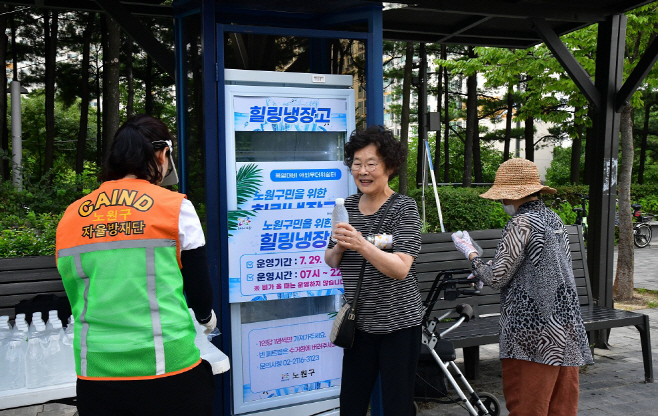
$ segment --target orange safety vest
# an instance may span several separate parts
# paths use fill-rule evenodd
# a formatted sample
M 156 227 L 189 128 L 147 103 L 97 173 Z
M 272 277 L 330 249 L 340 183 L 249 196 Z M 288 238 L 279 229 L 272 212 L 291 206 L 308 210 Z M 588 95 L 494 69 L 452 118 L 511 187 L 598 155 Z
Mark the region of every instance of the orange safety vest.
M 56 240 L 57 265 L 70 301 L 75 322 L 74 350 L 76 361 L 76 372 L 80 378 L 105 380 L 118 379 L 128 380 L 161 377 L 189 370 L 200 363 L 199 351 L 193 343 L 196 333 L 183 293 L 183 280 L 180 271 L 180 242 L 178 236 L 178 224 L 180 207 L 185 195 L 173 192 L 140 179 L 123 179 L 104 182 L 100 188 L 69 206 L 58 226 Z

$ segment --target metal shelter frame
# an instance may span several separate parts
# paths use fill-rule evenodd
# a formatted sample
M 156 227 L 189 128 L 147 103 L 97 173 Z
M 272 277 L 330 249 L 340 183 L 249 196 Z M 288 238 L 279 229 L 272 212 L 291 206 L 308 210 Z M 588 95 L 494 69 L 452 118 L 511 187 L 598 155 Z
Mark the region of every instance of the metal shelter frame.
M 366 42 L 366 95 L 369 108 L 382 109 L 367 112 L 367 124 L 383 124 L 383 81 L 383 66 L 378 64 L 383 54 L 382 21 L 382 7 L 374 4 L 358 7 L 354 9 L 324 15 L 321 24 L 308 15 L 298 15 L 293 19 L 285 15 L 286 26 L 258 25 L 267 14 L 255 14 L 232 7 L 221 7 L 212 0 L 201 0 L 196 7 L 186 9 L 176 13 L 176 43 L 178 74 L 186 74 L 183 57 L 179 55 L 184 48 L 182 41 L 185 37 L 184 17 L 198 13 L 201 19 L 202 59 L 205 141 L 206 212 L 208 260 L 215 297 L 213 307 L 220 312 L 221 349 L 231 357 L 231 334 L 228 292 L 228 280 L 220 277 L 228 275 L 228 224 L 227 220 L 225 131 L 224 121 L 225 110 L 224 81 L 224 45 L 225 33 L 253 34 L 306 37 L 311 39 L 311 72 L 330 72 L 326 39 L 356 39 Z M 222 376 L 215 395 L 215 408 L 222 407 L 225 415 L 230 415 L 232 396 L 230 374 Z M 177 77 L 179 128 L 179 149 L 185 149 L 185 126 L 179 124 L 184 118 L 184 78 Z M 353 22 L 366 22 L 367 32 L 343 30 L 340 25 Z M 380 407 L 381 398 L 375 392 L 372 404 L 374 415 L 381 414 Z M 189 185 L 184 179 L 180 191 L 186 192 Z
M 227 209 L 225 197 L 225 155 L 220 141 L 224 139 L 223 60 L 223 32 L 262 33 L 311 37 L 311 60 L 313 69 L 327 68 L 326 54 L 316 53 L 326 47 L 325 38 L 357 37 L 366 41 L 367 71 L 367 124 L 383 124 L 383 84 L 376 81 L 383 78 L 381 60 L 383 39 L 518 48 L 528 48 L 544 41 L 596 111 L 594 126 L 597 139 L 590 171 L 590 232 L 588 258 L 593 293 L 599 305 L 611 307 L 612 302 L 615 195 L 616 195 L 620 112 L 658 59 L 658 40 L 653 41 L 627 80 L 623 82 L 623 57 L 626 33 L 626 11 L 648 4 L 650 0 L 589 0 L 571 1 L 503 0 L 435 1 L 429 0 L 399 1 L 397 7 L 381 11 L 382 2 L 363 0 L 337 0 L 321 3 L 298 0 L 242 0 L 237 8 L 236 2 L 227 0 L 177 0 L 165 6 L 161 0 L 0 0 L 0 4 L 107 13 L 112 16 L 125 32 L 171 76 L 176 76 L 179 154 L 183 193 L 190 187 L 185 177 L 188 161 L 185 153 L 187 100 L 182 87 L 187 75 L 182 47 L 185 33 L 183 18 L 198 14 L 201 22 L 204 137 L 220 139 L 205 141 L 206 193 L 209 264 L 215 297 L 215 307 L 221 314 L 221 348 L 230 353 L 227 286 L 220 278 L 227 275 Z M 558 37 L 593 23 L 599 23 L 595 83 Z M 174 57 L 135 16 L 167 17 L 175 20 L 176 49 Z M 223 414 L 230 414 L 230 381 L 226 375 L 218 385 L 217 397 L 222 403 Z M 599 344 L 605 344 L 606 337 L 604 333 Z

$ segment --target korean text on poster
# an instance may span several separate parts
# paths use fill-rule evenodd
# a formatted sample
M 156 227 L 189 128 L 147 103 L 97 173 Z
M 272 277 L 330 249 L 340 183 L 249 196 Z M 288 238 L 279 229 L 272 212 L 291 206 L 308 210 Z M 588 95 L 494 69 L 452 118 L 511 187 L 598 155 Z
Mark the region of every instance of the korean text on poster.
M 329 337 L 333 320 L 325 314 L 253 323 L 242 325 L 242 333 L 244 398 L 245 402 L 306 391 L 335 386 L 340 384 L 341 366 L 336 364 L 342 360 L 342 350 L 331 343 Z
M 230 213 L 234 227 L 229 238 L 229 302 L 240 302 L 336 294 L 342 292 L 342 279 L 339 269 L 329 268 L 324 262 L 324 254 L 331 232 L 331 214 L 337 197 L 346 197 L 348 192 L 346 169 L 342 162 L 289 162 L 285 164 L 270 162 L 257 163 L 236 163 L 237 170 L 247 169 L 258 174 L 252 179 L 260 185 L 236 210 Z

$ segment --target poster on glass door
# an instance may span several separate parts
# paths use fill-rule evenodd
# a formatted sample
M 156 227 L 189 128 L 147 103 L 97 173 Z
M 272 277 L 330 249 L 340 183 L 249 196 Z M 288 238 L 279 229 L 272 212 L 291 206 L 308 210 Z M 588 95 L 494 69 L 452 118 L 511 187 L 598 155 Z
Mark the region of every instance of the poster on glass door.
M 238 196 L 238 210 L 229 211 L 229 299 L 231 303 L 301 297 L 334 295 L 342 292 L 342 278 L 339 269 L 331 268 L 324 263 L 324 252 L 331 234 L 331 214 L 337 198 L 348 197 L 347 169 L 341 161 L 309 162 L 236 162 Z
M 242 325 L 242 346 L 243 398 L 244 402 L 266 399 L 272 397 L 278 397 L 340 385 L 342 349 L 333 345 L 328 338 L 334 318 L 325 314 L 315 315 L 252 323 Z

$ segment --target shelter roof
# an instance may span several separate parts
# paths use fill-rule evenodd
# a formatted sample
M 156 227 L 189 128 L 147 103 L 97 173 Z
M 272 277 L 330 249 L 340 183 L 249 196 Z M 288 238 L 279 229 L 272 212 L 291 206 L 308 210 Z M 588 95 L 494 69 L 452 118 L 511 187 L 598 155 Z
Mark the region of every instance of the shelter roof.
M 399 3 L 384 10 L 384 39 L 434 43 L 446 43 L 479 46 L 492 46 L 523 49 L 543 42 L 533 27 L 532 18 L 544 18 L 558 35 L 563 35 L 586 26 L 603 21 L 609 16 L 626 12 L 650 3 L 650 0 L 493 0 L 419 0 L 421 1 Z
M 242 16 L 243 24 L 253 16 L 255 25 L 281 20 L 284 26 L 298 20 L 314 20 L 316 25 L 321 25 L 323 15 L 362 7 L 383 5 L 383 34 L 385 39 L 405 41 L 519 48 L 526 48 L 543 42 L 533 27 L 532 18 L 545 19 L 556 34 L 562 35 L 592 24 L 605 20 L 608 16 L 629 11 L 652 2 L 649 0 L 419 0 L 411 1 L 399 0 L 390 3 L 368 0 L 326 0 L 320 1 L 290 0 L 215 0 L 220 8 L 231 10 L 230 16 Z M 195 7 L 199 0 L 176 0 L 172 1 L 158 0 L 116 0 L 125 6 L 126 10 L 135 15 L 174 17 L 174 7 Z M 103 11 L 94 0 L 0 0 L 0 4 L 20 6 L 34 6 L 66 10 Z M 365 22 L 342 25 L 342 28 L 357 31 L 367 31 Z M 267 20 L 267 14 L 277 17 Z

